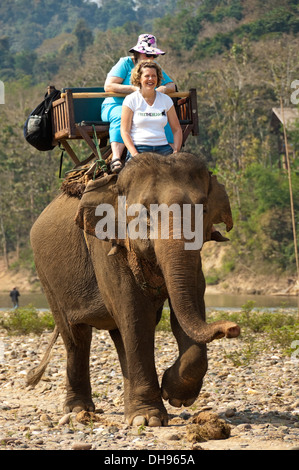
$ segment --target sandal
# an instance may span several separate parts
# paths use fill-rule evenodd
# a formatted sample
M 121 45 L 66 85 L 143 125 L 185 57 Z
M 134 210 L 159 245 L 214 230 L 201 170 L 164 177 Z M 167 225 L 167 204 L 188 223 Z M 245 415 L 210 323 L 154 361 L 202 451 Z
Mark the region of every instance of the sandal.
M 118 158 L 110 162 L 110 168 L 113 174 L 114 173 L 119 173 L 121 170 L 123 166 L 121 160 Z

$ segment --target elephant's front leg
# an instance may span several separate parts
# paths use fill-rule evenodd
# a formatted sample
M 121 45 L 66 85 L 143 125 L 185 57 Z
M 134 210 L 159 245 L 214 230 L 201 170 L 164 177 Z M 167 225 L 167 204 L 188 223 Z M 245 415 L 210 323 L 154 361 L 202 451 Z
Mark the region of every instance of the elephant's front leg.
M 129 315 L 122 316 L 120 323 L 120 330 L 115 330 L 110 332 L 112 338 L 116 346 L 121 364 L 124 381 L 124 393 L 125 419 L 129 425 L 140 426 L 140 425 L 157 426 L 167 425 L 168 419 L 167 412 L 162 401 L 154 360 L 154 338 L 156 318 L 155 312 L 153 315 L 144 309 Z
M 66 400 L 64 404 L 64 408 L 65 412 L 86 410 L 91 411 L 95 410 L 91 395 L 91 390 L 89 368 L 90 347 L 92 335 L 92 330 L 90 326 L 81 324 L 71 326 L 71 330 L 69 335 L 63 335 L 64 342 L 67 352 L 67 374 L 66 383 L 67 393 Z
M 172 329 L 177 341 L 179 349 L 179 356 L 173 365 L 165 371 L 162 381 L 162 395 L 165 400 L 169 400 L 170 405 L 177 407 L 183 406 L 190 406 L 197 398 L 202 386 L 203 378 L 207 370 L 207 360 L 206 345 L 196 343 L 183 332 L 171 308 L 171 323 Z

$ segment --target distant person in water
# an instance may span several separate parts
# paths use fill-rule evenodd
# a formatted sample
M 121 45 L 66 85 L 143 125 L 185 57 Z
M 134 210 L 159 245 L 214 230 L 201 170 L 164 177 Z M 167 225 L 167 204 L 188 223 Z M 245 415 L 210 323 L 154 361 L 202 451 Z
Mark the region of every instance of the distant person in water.
M 16 287 L 14 287 L 12 291 L 11 291 L 9 295 L 10 295 L 13 305 L 14 309 L 18 308 L 19 307 L 19 303 L 18 299 L 20 295 L 20 294 Z

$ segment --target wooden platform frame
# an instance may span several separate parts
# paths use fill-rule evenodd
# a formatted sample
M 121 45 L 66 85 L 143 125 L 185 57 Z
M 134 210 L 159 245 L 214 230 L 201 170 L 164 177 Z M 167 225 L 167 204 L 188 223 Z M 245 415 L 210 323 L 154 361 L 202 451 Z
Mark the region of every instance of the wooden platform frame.
M 95 133 L 99 142 L 100 149 L 107 147 L 109 136 L 109 123 L 101 122 L 75 122 L 74 104 L 74 100 L 85 98 L 126 97 L 126 95 L 112 93 L 96 92 L 98 93 L 84 92 L 77 93 L 67 88 L 61 95 L 59 99 L 53 102 L 52 109 L 53 145 L 61 144 L 74 162 L 76 166 L 82 166 L 95 158 L 99 158 L 98 152 L 93 138 Z M 183 146 L 189 135 L 197 136 L 199 132 L 198 125 L 198 114 L 196 89 L 192 88 L 187 92 L 175 92 L 168 95 L 174 100 L 175 107 L 183 132 Z M 86 143 L 92 152 L 90 156 L 81 162 L 68 141 L 83 139 Z M 48 94 L 52 91 L 54 87 L 48 87 Z M 106 158 L 111 152 L 106 155 L 102 155 L 102 158 Z

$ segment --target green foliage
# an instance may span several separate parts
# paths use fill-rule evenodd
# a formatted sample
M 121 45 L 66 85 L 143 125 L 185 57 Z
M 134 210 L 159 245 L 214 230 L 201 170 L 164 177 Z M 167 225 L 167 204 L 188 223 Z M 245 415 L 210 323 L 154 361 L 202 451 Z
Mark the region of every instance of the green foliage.
M 205 277 L 205 280 L 207 285 L 216 285 L 219 283 L 220 279 L 220 278 L 218 270 L 213 269 L 213 270 L 208 273 Z
M 0 145 L 0 221 L 1 227 L 0 240 L 3 253 L 16 250 L 21 254 L 28 251 L 30 229 L 39 214 L 57 193 L 59 183 L 56 174 L 58 167 L 58 161 L 55 157 L 55 152 L 38 152 L 26 143 L 22 135 L 24 122 L 31 111 L 42 99 L 45 93 L 43 84 L 36 88 L 31 86 L 30 79 L 26 76 L 16 82 L 11 82 L 5 86 L 5 100 L 8 105 L 0 105 L 0 125 L 2 131 Z
M 10 313 L 8 317 L 1 320 L 1 327 L 7 330 L 8 334 L 13 335 L 18 335 L 22 334 L 26 335 L 31 333 L 38 334 L 42 333 L 45 330 L 54 330 L 54 321 L 52 316 L 50 312 L 45 312 L 41 313 L 36 310 L 32 305 L 28 305 L 28 306 L 14 310 Z
M 144 0 L 113 0 L 102 0 L 99 7 L 95 2 L 80 0 L 63 0 L 59 1 L 55 0 L 9 0 L 0 4 L 0 29 L 2 34 L 10 38 L 10 46 L 13 53 L 23 50 L 30 50 L 38 48 L 46 38 L 53 38 L 63 32 L 71 32 L 79 21 L 84 21 L 89 29 L 93 31 L 99 29 L 103 31 L 113 28 L 122 26 L 128 22 L 137 22 L 141 27 L 150 23 L 154 18 L 162 16 L 169 10 L 173 10 L 176 5 L 176 0 L 153 0 L 150 4 Z
M 211 320 L 215 321 L 220 320 L 227 320 L 235 322 L 241 327 L 241 337 L 244 344 L 243 349 L 226 353 L 226 357 L 232 361 L 236 367 L 246 365 L 254 360 L 258 361 L 258 355 L 265 350 L 278 347 L 282 348 L 284 354 L 289 356 L 293 353 L 292 346 L 293 342 L 299 338 L 299 323 L 295 313 L 281 310 L 269 311 L 270 310 L 261 311 L 254 308 L 255 302 L 249 301 L 243 305 L 241 311 L 231 313 L 221 312 L 213 313 Z
M 33 73 L 34 66 L 37 59 L 37 54 L 33 51 L 21 51 L 15 55 L 14 60 L 16 72 L 16 74 L 20 73 L 18 74 L 32 75 Z
M 35 263 L 33 254 L 32 250 L 30 246 L 25 246 L 25 245 L 21 247 L 19 255 L 17 259 L 9 265 L 9 269 L 15 272 L 20 270 L 21 269 L 27 270 L 33 274 L 35 273 Z
M 93 41 L 93 36 L 92 32 L 88 27 L 85 21 L 85 20 L 82 19 L 78 21 L 74 30 L 74 35 L 75 35 L 77 39 L 78 51 L 80 55 L 84 52 L 87 47 L 92 45 Z
M 241 1 L 239 0 L 233 0 L 229 2 L 223 2 L 224 4 L 216 6 L 213 13 L 213 18 L 215 22 L 219 22 L 223 21 L 224 18 L 234 18 L 237 20 L 241 20 L 243 17 L 243 6 Z
M 156 22 L 157 29 L 166 26 L 176 31 L 176 48 L 188 50 L 198 43 L 200 34 L 207 22 L 214 24 L 229 18 L 234 18 L 237 20 L 241 20 L 243 16 L 243 8 L 241 0 L 233 0 L 229 2 L 225 1 L 204 1 L 196 4 L 191 0 L 185 1 L 179 3 L 180 8 L 176 16 L 169 14 Z M 223 52 L 222 46 L 218 44 L 218 37 L 214 37 L 212 46 L 208 38 L 199 44 L 204 44 L 202 49 L 211 49 L 205 55 Z M 225 49 L 231 45 L 233 41 L 229 38 L 229 43 L 224 39 L 221 38 L 220 42 L 226 43 Z
M 271 263 L 275 267 L 291 272 L 296 270 L 290 203 L 290 198 L 288 176 L 286 172 L 282 172 L 278 169 L 267 168 L 259 164 L 251 164 L 241 178 L 240 183 L 242 190 L 240 194 L 240 209 L 235 221 L 235 228 L 231 237 L 233 249 L 238 253 L 238 257 L 249 264 L 261 261 L 268 270 Z M 294 196 L 299 193 L 299 175 L 294 171 L 292 175 L 292 187 Z M 299 207 L 298 198 L 294 198 L 294 210 L 298 215 Z
M 162 313 L 161 319 L 156 328 L 158 332 L 159 331 L 171 331 L 170 320 L 170 312 L 169 307 L 164 307 Z
M 293 327 L 298 328 L 298 322 L 294 313 L 289 313 L 278 311 L 259 311 L 258 309 L 254 309 L 255 301 L 249 301 L 242 306 L 242 310 L 239 316 L 239 320 L 241 327 L 245 327 L 255 333 L 264 332 L 271 334 L 279 329 Z M 273 340 L 275 337 L 273 335 Z
M 201 58 L 223 53 L 230 49 L 234 42 L 238 42 L 245 37 L 252 41 L 256 41 L 265 36 L 275 33 L 281 34 L 284 33 L 291 33 L 296 34 L 299 30 L 299 21 L 297 12 L 294 10 L 289 12 L 289 8 L 281 7 L 269 11 L 260 18 L 254 21 L 243 24 L 232 31 L 224 33 L 218 33 L 211 37 L 206 38 L 198 42 L 195 50 L 196 56 Z M 230 7 L 229 9 L 222 7 L 219 10 L 219 15 L 214 15 L 213 21 L 222 21 L 224 16 L 233 17 L 239 20 L 242 18 L 242 7 L 236 2 L 235 8 Z M 233 11 L 235 12 L 235 17 L 230 13 Z
M 269 33 L 278 32 L 297 33 L 299 30 L 299 22 L 297 14 L 295 9 L 291 11 L 283 6 L 269 11 L 260 19 L 251 23 L 242 26 L 237 32 L 240 36 L 245 34 L 249 35 L 251 39 L 256 40 L 265 34 Z
M 121 39 L 125 39 L 126 34 L 134 33 L 134 43 L 136 40 L 136 36 L 142 32 L 151 30 L 154 19 L 174 9 L 176 5 L 176 0 L 154 0 L 150 5 L 144 0 L 116 0 L 112 2 L 108 0 L 103 0 L 99 7 L 95 2 L 80 0 L 75 1 L 65 0 L 58 2 L 54 0 L 47 1 L 43 0 L 17 0 L 10 0 L 0 5 L 0 27 L 2 38 L 0 35 L 0 75 L 1 79 L 21 78 L 22 74 L 31 75 L 33 84 L 37 84 L 41 81 L 48 80 L 57 73 L 61 65 L 71 60 L 74 68 L 86 49 L 90 48 L 98 31 L 120 28 L 119 33 Z M 50 53 L 43 54 L 43 45 L 52 40 L 53 47 Z M 56 44 L 54 40 L 59 35 L 63 43 Z M 95 52 L 97 55 L 103 52 L 101 47 Z M 70 41 L 67 35 L 73 35 L 74 41 Z
M 255 309 L 255 301 L 248 301 L 242 306 L 240 311 L 229 312 L 223 311 L 212 312 L 209 316 L 208 322 L 225 320 L 237 323 L 241 328 L 241 337 L 243 345 L 241 350 L 239 346 L 236 351 L 228 351 L 225 356 L 232 361 L 236 367 L 247 365 L 254 360 L 258 361 L 258 356 L 261 352 L 270 348 L 280 347 L 285 355 L 290 356 L 293 352 L 292 346 L 293 342 L 299 338 L 299 322 L 294 313 L 289 311 L 279 310 L 264 310 Z M 169 309 L 164 307 L 161 320 L 157 327 L 157 331 L 171 331 L 169 315 Z
M 233 259 L 230 253 L 228 256 L 224 255 L 221 265 L 221 267 L 217 268 L 213 268 L 206 273 L 205 276 L 206 284 L 209 285 L 216 285 L 221 281 L 225 279 L 229 273 L 230 273 L 235 270 L 236 265 L 236 261 L 234 257 Z
M 267 326 L 266 331 L 270 339 L 273 344 L 278 344 L 284 348 L 286 355 L 290 356 L 294 352 L 292 347 L 293 341 L 297 341 L 299 337 L 299 327 L 298 323 L 292 323 L 280 326 L 276 328 L 270 329 L 272 328 Z

